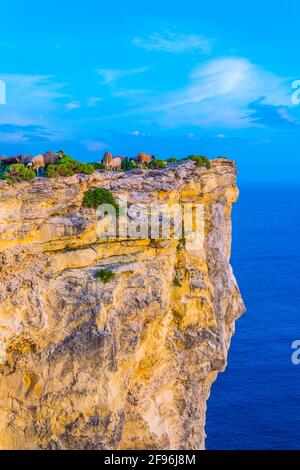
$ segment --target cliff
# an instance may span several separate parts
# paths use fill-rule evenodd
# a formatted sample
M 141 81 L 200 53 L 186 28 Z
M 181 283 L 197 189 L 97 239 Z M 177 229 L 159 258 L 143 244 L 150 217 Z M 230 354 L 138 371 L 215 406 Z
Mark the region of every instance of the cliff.
M 205 422 L 206 402 L 217 373 L 225 369 L 227 354 L 236 319 L 244 312 L 244 306 L 229 263 L 231 242 L 231 208 L 238 196 L 235 165 L 232 161 L 220 159 L 212 161 L 212 169 L 198 168 L 191 162 L 161 170 L 137 171 L 130 173 L 104 173 L 51 180 L 39 178 L 30 183 L 22 183 L 10 186 L 0 181 L 0 338 L 6 348 L 6 361 L 0 368 L 0 449 L 203 449 L 205 445 Z M 81 203 L 85 190 L 99 187 L 110 189 L 115 196 L 128 195 L 130 203 L 156 201 L 167 203 L 203 202 L 205 209 L 205 236 L 203 249 L 189 252 L 184 244 L 172 239 L 116 239 L 107 241 L 97 238 L 95 210 L 82 208 Z M 99 269 L 109 267 L 116 275 L 107 285 L 94 276 Z

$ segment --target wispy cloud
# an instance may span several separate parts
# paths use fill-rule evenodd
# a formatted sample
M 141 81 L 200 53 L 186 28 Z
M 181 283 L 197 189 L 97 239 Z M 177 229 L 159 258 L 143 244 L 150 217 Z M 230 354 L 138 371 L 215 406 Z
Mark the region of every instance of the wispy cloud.
M 148 89 L 138 88 L 129 89 L 121 89 L 115 90 L 111 93 L 113 97 L 128 98 L 134 97 L 141 96 L 143 97 L 144 95 L 152 93 L 150 92 L 152 91 Z
M 186 34 L 170 29 L 162 33 L 158 33 L 156 32 L 152 34 L 146 39 L 135 37 L 132 44 L 150 51 L 159 51 L 178 54 L 195 52 L 208 53 L 212 50 L 213 41 L 199 34 Z
M 105 117 L 104 119 L 110 119 L 131 116 L 149 121 L 161 127 L 168 128 L 184 127 L 189 126 L 219 128 L 221 134 L 227 129 L 273 126 L 282 124 L 288 126 L 295 126 L 295 122 L 291 113 L 290 80 L 272 73 L 242 57 L 221 57 L 206 62 L 193 69 L 187 78 L 186 86 L 178 90 L 167 92 L 152 91 L 136 96 L 123 96 L 127 101 L 128 109 L 122 113 Z
M 82 143 L 85 145 L 86 149 L 90 152 L 100 152 L 107 148 L 107 144 L 104 143 L 100 141 L 90 140 L 84 140 Z
M 187 134 L 187 138 L 190 140 L 199 140 L 199 137 L 192 132 L 190 132 Z
M 40 143 L 53 141 L 59 139 L 63 140 L 64 136 L 56 132 L 54 133 L 49 132 L 47 129 L 41 126 L 30 125 L 26 126 L 21 126 L 10 124 L 0 124 L 0 143 L 29 143 L 40 142 Z
M 267 122 L 259 122 L 257 118 L 253 103 L 258 102 L 263 106 L 273 107 L 281 119 L 290 120 L 290 115 L 285 110 L 291 105 L 289 81 L 270 72 L 252 63 L 246 59 L 238 57 L 226 57 L 212 60 L 198 66 L 189 74 L 187 86 L 182 89 L 162 95 L 154 102 L 152 98 L 144 108 L 136 108 L 137 113 L 149 113 L 161 125 L 176 127 L 181 125 L 210 126 L 218 126 L 226 128 L 238 128 L 262 125 L 267 125 Z
M 88 97 L 87 102 L 87 106 L 90 107 L 96 107 L 102 100 L 103 102 L 103 98 L 102 97 L 92 96 L 93 97 Z
M 248 116 L 251 118 L 252 122 L 261 126 L 265 126 L 268 125 L 274 127 L 272 128 L 280 127 L 281 129 L 286 128 L 291 128 L 299 125 L 299 123 L 295 117 L 291 115 L 287 107 L 277 106 L 271 105 L 264 102 L 263 98 L 262 98 L 248 105 L 250 110 L 251 110 L 251 114 Z
M 134 130 L 128 133 L 128 134 L 135 137 L 144 137 L 148 135 L 144 132 L 139 130 Z
M 130 69 L 99 69 L 98 71 L 99 75 L 103 78 L 102 84 L 107 84 L 115 82 L 120 79 L 126 77 L 146 72 L 149 68 L 145 66 L 143 67 L 136 68 Z
M 94 96 L 96 97 L 89 97 L 86 99 L 82 101 L 76 100 L 71 101 L 67 103 L 66 102 L 65 108 L 70 111 L 84 107 L 87 107 L 92 108 L 97 106 L 103 99 L 103 98 Z
M 66 109 L 68 110 L 72 110 L 77 109 L 81 107 L 81 102 L 77 100 L 73 100 L 75 101 L 72 101 L 66 104 Z
M 56 138 L 62 138 L 64 134 L 59 130 L 61 127 L 57 119 L 56 113 L 60 106 L 70 97 L 64 92 L 65 84 L 56 82 L 54 77 L 49 75 L 44 75 L 4 74 L 0 76 L 6 82 L 7 96 L 6 105 L 2 106 L 0 112 L 0 124 L 1 140 L 6 142 L 23 141 L 38 141 L 53 140 Z
M 9 116 L 13 117 L 16 124 L 30 124 L 45 113 L 51 114 L 56 108 L 59 100 L 70 98 L 63 90 L 66 84 L 56 82 L 54 77 L 49 75 L 32 75 L 2 74 L 1 77 L 6 84 L 7 94 L 7 98 L 5 108 L 0 116 L 0 121 L 7 121 Z

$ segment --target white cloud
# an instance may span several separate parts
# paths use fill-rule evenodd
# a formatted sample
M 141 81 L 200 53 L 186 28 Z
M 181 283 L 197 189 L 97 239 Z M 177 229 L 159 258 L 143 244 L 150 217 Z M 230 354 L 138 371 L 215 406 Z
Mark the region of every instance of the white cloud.
M 187 139 L 194 140 L 199 140 L 199 137 L 194 134 L 195 133 L 189 132 L 187 136 L 189 138 Z
M 96 107 L 98 103 L 102 101 L 103 99 L 100 97 L 89 97 L 85 100 L 87 101 L 84 103 L 87 107 Z M 72 110 L 81 108 L 84 105 L 78 100 L 73 100 L 65 105 L 66 109 L 68 110 Z
M 148 39 L 134 38 L 133 44 L 149 51 L 160 51 L 179 54 L 182 53 L 194 52 L 209 53 L 212 47 L 212 41 L 204 36 L 196 34 L 184 34 L 171 29 L 170 29 L 162 33 L 153 33 Z
M 137 130 L 130 132 L 129 134 L 133 136 L 140 136 L 141 134 L 141 132 Z
M 96 97 L 92 96 L 94 97 L 89 97 L 87 100 L 87 106 L 90 107 L 96 107 L 99 102 L 103 101 L 103 98 L 101 97 Z
M 103 78 L 102 84 L 107 84 L 115 82 L 120 79 L 126 77 L 146 72 L 148 69 L 148 67 L 138 67 L 140 68 L 128 69 L 102 69 L 98 70 L 99 75 Z
M 11 143 L 15 144 L 22 143 L 26 143 L 28 142 L 28 138 L 26 138 L 26 136 L 23 131 L 5 133 L 1 133 L 1 128 L 0 131 L 0 142 L 3 143 Z
M 129 135 L 137 137 L 140 136 L 146 136 L 147 134 L 143 132 L 142 132 L 139 130 L 135 130 L 131 132 L 129 132 Z
M 192 71 L 187 78 L 187 83 L 185 87 L 171 92 L 147 91 L 138 95 L 123 96 L 128 106 L 127 111 L 100 119 L 111 119 L 129 116 L 145 116 L 146 120 L 165 128 L 186 126 L 219 128 L 222 133 L 229 128 L 242 128 L 258 126 L 263 126 L 271 118 L 268 118 L 268 107 L 274 107 L 275 114 L 288 121 L 294 119 L 285 111 L 292 106 L 290 96 L 290 80 L 276 75 L 242 57 L 224 57 L 211 60 L 201 64 Z M 264 109 L 267 113 L 260 118 L 260 112 L 264 113 Z
M 68 110 L 72 110 L 77 109 L 81 107 L 81 102 L 77 100 L 73 101 L 72 101 L 66 104 L 66 109 Z
M 279 108 L 278 111 L 279 116 L 283 119 L 287 121 L 292 123 L 296 123 L 298 121 L 286 110 L 288 109 L 283 108 Z
M 6 74 L 0 77 L 6 84 L 6 94 L 7 100 L 0 117 L 0 122 L 8 123 L 11 119 L 14 124 L 23 125 L 36 124 L 36 120 L 41 118 L 44 115 L 53 113 L 57 106 L 58 100 L 69 97 L 62 90 L 66 84 L 54 82 L 54 76 L 44 75 L 26 75 Z
M 88 151 L 93 152 L 100 152 L 104 150 L 107 146 L 108 145 L 100 141 L 88 140 L 86 140 L 82 142 L 85 146 Z
M 56 82 L 53 76 L 47 75 L 4 74 L 0 77 L 6 84 L 6 104 L 0 108 L 0 124 L 1 140 L 7 142 L 24 141 L 28 142 L 31 138 L 36 140 L 40 139 L 46 140 L 65 139 L 66 125 L 63 132 L 59 130 L 63 126 L 57 121 L 56 112 L 63 102 L 70 97 L 63 90 L 66 84 Z
M 137 108 L 135 112 L 151 114 L 156 122 L 161 125 L 174 127 L 183 125 L 208 126 L 221 126 L 225 128 L 248 127 L 258 125 L 254 120 L 255 109 L 249 109 L 249 105 L 259 101 L 261 105 L 269 105 L 282 108 L 290 106 L 290 93 L 288 81 L 271 73 L 243 58 L 234 58 L 226 57 L 212 60 L 200 65 L 190 73 L 186 87 L 180 90 L 159 96 L 155 103 L 152 98 L 144 108 Z M 282 117 L 287 117 L 285 113 L 281 112 Z

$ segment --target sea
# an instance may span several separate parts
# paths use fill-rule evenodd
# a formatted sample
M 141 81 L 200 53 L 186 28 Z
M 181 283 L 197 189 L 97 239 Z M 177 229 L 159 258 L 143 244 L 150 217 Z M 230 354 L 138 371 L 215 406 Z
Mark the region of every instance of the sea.
M 226 371 L 219 375 L 211 390 L 211 396 L 208 402 L 206 430 L 207 437 L 206 444 L 207 450 L 222 449 L 226 450 L 285 449 L 300 449 L 300 366 L 292 362 L 292 343 L 296 340 L 300 340 L 300 186 L 290 186 L 263 184 L 261 185 L 240 185 L 240 197 L 233 209 L 233 241 L 231 262 L 247 309 L 246 313 L 236 322 L 236 333 L 232 340 Z

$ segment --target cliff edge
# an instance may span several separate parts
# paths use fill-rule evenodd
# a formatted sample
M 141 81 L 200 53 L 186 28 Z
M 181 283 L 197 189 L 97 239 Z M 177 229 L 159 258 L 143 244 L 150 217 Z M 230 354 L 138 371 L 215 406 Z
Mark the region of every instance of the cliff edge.
M 5 361 L 0 367 L 0 449 L 201 449 L 205 447 L 205 424 L 206 402 L 217 374 L 225 368 L 227 355 L 236 320 L 245 310 L 229 261 L 231 244 L 231 208 L 238 196 L 235 164 L 227 159 L 212 160 L 212 169 L 198 168 L 192 161 L 161 170 L 96 173 L 90 176 L 79 175 L 62 179 L 36 179 L 30 183 L 22 183 L 10 186 L 0 181 L 0 339 L 5 346 Z M 86 189 L 108 188 L 116 196 L 127 195 L 130 203 L 146 202 L 173 203 L 198 202 L 205 205 L 204 220 L 205 234 L 203 250 L 189 251 L 176 239 L 120 239 L 105 241 L 96 237 L 97 216 L 94 210 L 81 207 Z M 116 276 L 105 285 L 94 275 L 101 269 L 109 268 Z

